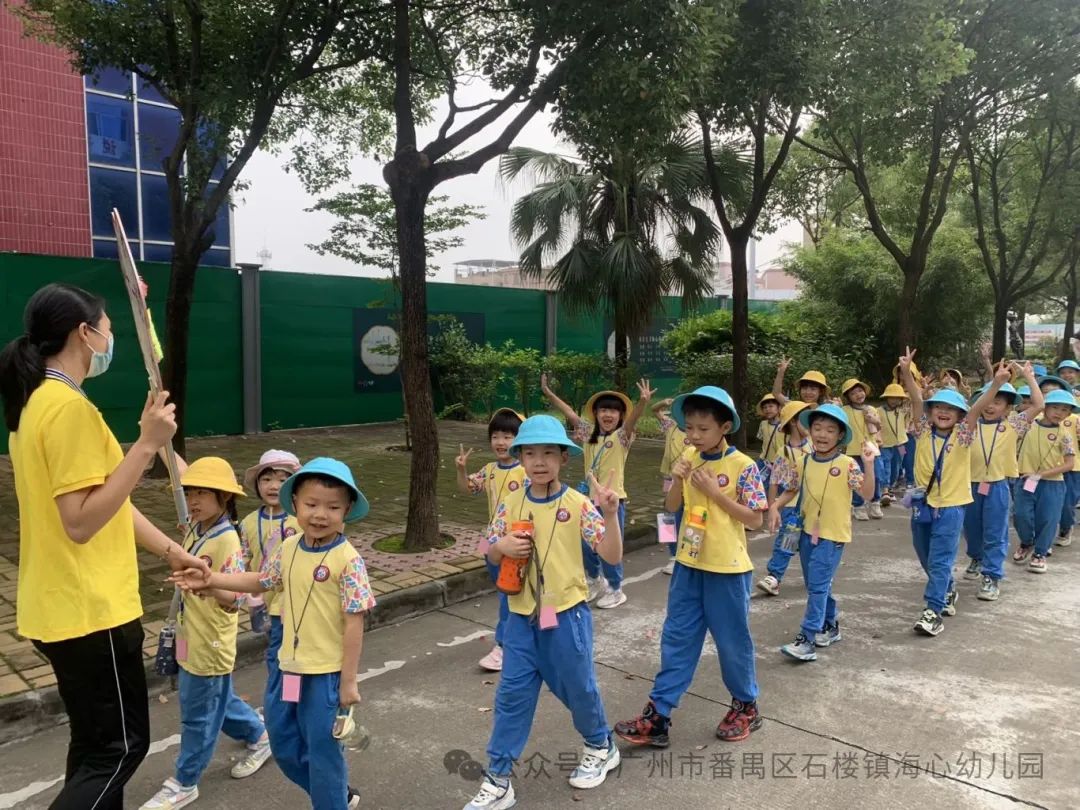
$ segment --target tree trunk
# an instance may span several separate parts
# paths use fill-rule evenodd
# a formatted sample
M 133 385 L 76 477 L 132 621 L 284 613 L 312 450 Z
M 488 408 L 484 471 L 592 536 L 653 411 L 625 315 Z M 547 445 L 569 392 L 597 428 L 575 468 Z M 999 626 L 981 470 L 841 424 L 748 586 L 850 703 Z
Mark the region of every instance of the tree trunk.
M 1064 360 L 1071 360 L 1075 358 L 1071 342 L 1075 329 L 1075 320 L 1077 304 L 1077 287 L 1074 273 L 1071 268 L 1065 279 L 1067 291 L 1064 330 L 1062 341 L 1059 350 L 1058 363 Z
M 995 362 L 1005 357 L 1008 349 L 1008 323 L 1007 316 L 1009 307 L 1004 294 L 995 296 L 992 332 L 991 351 L 991 360 Z
M 731 254 L 732 292 L 732 329 L 733 347 L 732 390 L 728 393 L 732 394 L 738 414 L 749 413 L 749 376 L 748 363 L 749 347 L 747 258 L 746 254 L 749 238 L 731 238 L 729 242 Z M 730 438 L 736 446 L 745 447 L 745 424 Z
M 620 320 L 616 317 L 614 326 L 615 372 L 614 389 L 625 392 L 627 384 L 627 370 L 629 363 L 629 338 Z
M 905 266 L 901 267 L 904 277 L 899 305 L 897 338 L 898 342 L 897 350 L 898 354 L 903 353 L 906 347 L 916 348 L 916 336 L 913 320 L 919 283 L 925 267 L 914 265 L 913 260 L 910 256 Z
M 173 447 L 181 457 L 186 457 L 186 403 L 190 320 L 196 271 L 200 254 L 195 250 L 186 250 L 178 243 L 173 253 L 167 302 L 163 372 L 163 386 L 169 393 L 169 400 L 176 405 L 176 417 L 177 429 L 173 441 Z M 156 477 L 165 477 L 164 465 L 158 459 L 151 474 Z
M 400 260 L 401 311 L 400 334 L 402 374 L 407 423 L 412 441 L 408 510 L 404 546 L 407 550 L 416 551 L 435 546 L 439 533 L 436 487 L 440 456 L 428 358 L 426 283 L 426 249 L 423 218 L 431 186 L 420 154 L 413 152 L 397 156 L 385 169 L 384 174 L 390 186 L 395 205 L 398 247 Z

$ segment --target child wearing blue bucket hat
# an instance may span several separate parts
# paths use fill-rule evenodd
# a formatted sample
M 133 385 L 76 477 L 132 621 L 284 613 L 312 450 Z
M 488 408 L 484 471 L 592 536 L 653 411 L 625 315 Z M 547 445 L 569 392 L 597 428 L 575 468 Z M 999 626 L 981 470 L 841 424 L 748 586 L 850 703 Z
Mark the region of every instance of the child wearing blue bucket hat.
M 1034 573 L 1045 573 L 1046 563 L 1061 517 L 1066 491 L 1064 475 L 1074 469 L 1075 453 L 1075 439 L 1073 431 L 1065 426 L 1066 421 L 1076 422 L 1074 416 L 1080 409 L 1073 394 L 1067 390 L 1050 390 L 1046 395 L 1042 418 L 1036 421 L 1026 436 L 1020 449 L 1018 464 L 1022 483 L 1017 491 L 1014 523 L 1020 543 L 1012 559 L 1017 564 L 1028 563 L 1028 569 Z
M 582 450 L 569 439 L 561 423 L 549 415 L 537 415 L 524 420 L 510 450 L 522 462 L 529 485 L 503 494 L 489 529 L 487 560 L 517 574 L 507 577 L 510 613 L 503 636 L 503 669 L 495 697 L 494 722 L 487 750 L 489 765 L 479 791 L 465 810 L 500 810 L 514 806 L 516 799 L 510 777 L 514 762 L 521 756 L 529 736 L 542 683 L 570 710 L 575 729 L 585 741 L 581 759 L 568 780 L 577 789 L 595 788 L 604 782 L 608 772 L 620 765 L 620 752 L 611 737 L 596 679 L 593 657 L 593 630 L 581 544 L 585 542 L 610 564 L 621 562 L 622 538 L 618 519 L 619 495 L 609 484 L 588 473 L 593 500 L 560 480 L 560 472 L 570 456 L 581 456 Z
M 769 506 L 769 531 L 781 530 L 781 510 L 795 499 L 794 514 L 788 513 L 782 530 L 785 546 L 798 550 L 807 590 L 807 604 L 799 631 L 792 643 L 784 645 L 779 651 L 801 662 L 817 660 L 816 648 L 828 647 L 841 640 L 837 604 L 832 595 L 832 586 L 845 547 L 851 540 L 851 493 L 859 493 L 866 500 L 875 492 L 875 450 L 869 437 L 863 437 L 861 448 L 861 466 L 850 455 L 854 433 L 847 410 L 827 403 L 812 411 L 803 411 L 798 418 L 810 436 L 814 451 L 803 458 L 799 467 L 783 460 L 774 471 L 784 492 Z
M 1058 534 L 1054 544 L 1065 548 L 1072 544 L 1075 521 L 1075 510 L 1080 497 L 1080 453 L 1074 461 L 1074 469 L 1065 473 L 1066 491 Z M 1080 363 L 1074 360 L 1068 359 L 1062 361 L 1057 368 L 1057 374 L 1071 386 L 1071 391 L 1080 403 L 1080 395 L 1077 388 L 1080 383 Z M 1071 429 L 1073 434 L 1074 448 L 1077 446 L 1080 435 L 1078 428 L 1080 424 L 1076 418 L 1070 417 L 1063 424 Z
M 729 444 L 725 436 L 738 430 L 740 421 L 729 393 L 715 386 L 704 386 L 674 399 L 672 415 L 694 446 L 671 469 L 679 484 L 669 491 L 664 506 L 681 515 L 676 565 L 669 588 L 667 610 L 661 641 L 661 665 L 644 712 L 632 720 L 616 724 L 615 733 L 629 742 L 665 748 L 669 743 L 670 715 L 690 685 L 701 656 L 706 630 L 712 636 L 717 649 L 723 681 L 732 696 L 731 708 L 715 730 L 718 739 L 733 742 L 744 740 L 763 723 L 757 704 L 758 690 L 749 616 L 753 566 L 747 551 L 746 528 L 760 529 L 768 504 L 755 461 Z
M 351 715 L 352 707 L 360 702 L 357 681 L 365 614 L 376 606 L 363 559 L 344 535 L 345 523 L 363 519 L 370 508 L 347 465 L 332 458 L 315 458 L 304 465 L 281 486 L 279 497 L 285 511 L 296 518 L 303 532 L 280 543 L 266 570 L 232 574 L 213 574 L 206 583 L 195 572 L 177 574 L 172 580 L 189 591 L 208 587 L 251 593 L 277 590 L 282 604 L 283 639 L 279 656 L 280 686 L 269 685 L 264 712 L 273 755 L 282 772 L 308 794 L 314 810 L 337 810 L 359 806 L 359 794 L 348 785 L 347 765 L 341 743 L 330 733 L 339 720 Z
M 915 487 L 904 500 L 912 508 L 911 529 L 916 555 L 928 578 L 924 596 L 926 606 L 913 628 L 916 632 L 931 636 L 938 636 L 944 628 L 942 617 L 955 615 L 957 598 L 952 572 L 958 550 L 965 509 L 972 501 L 970 452 L 978 419 L 1000 389 L 1013 375 L 1006 363 L 999 364 L 992 382 L 970 407 L 963 394 L 951 389 L 940 390 L 924 401 L 922 391 L 910 371 L 915 351 L 909 348 L 900 359 L 901 372 L 912 404 L 913 414 L 918 417 L 916 429 Z
M 1000 582 L 1004 577 L 1004 562 L 1008 552 L 1008 528 L 1013 488 L 1012 484 L 1019 476 L 1017 457 L 1019 443 L 1023 440 L 1043 405 L 1043 397 L 1036 384 L 1031 363 L 1021 366 L 1013 365 L 1034 389 L 1034 395 L 1025 406 L 1020 395 L 1009 382 L 1002 384 L 993 400 L 987 404 L 978 421 L 976 437 L 970 456 L 971 463 L 972 501 L 965 510 L 964 532 L 969 563 L 964 573 L 964 579 L 982 579 L 977 598 L 984 601 L 996 601 L 1000 592 Z M 1021 409 L 1013 410 L 1018 405 L 1023 405 Z

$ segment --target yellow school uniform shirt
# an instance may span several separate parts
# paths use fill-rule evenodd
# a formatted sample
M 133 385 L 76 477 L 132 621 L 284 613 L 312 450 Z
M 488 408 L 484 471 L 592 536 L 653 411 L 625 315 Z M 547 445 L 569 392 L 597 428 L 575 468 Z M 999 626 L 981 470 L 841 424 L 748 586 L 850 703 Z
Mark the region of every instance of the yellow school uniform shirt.
M 489 523 L 493 519 L 496 508 L 505 495 L 520 489 L 528 482 L 523 467 L 517 460 L 506 466 L 497 462 L 490 462 L 469 477 L 469 489 L 473 494 L 486 493 L 488 504 L 488 517 Z
M 767 460 L 774 466 L 782 459 L 787 459 L 789 463 L 798 465 L 801 470 L 802 459 L 807 455 L 812 454 L 812 444 L 809 439 L 803 439 L 800 444 L 793 446 L 787 442 L 787 437 L 785 437 L 785 441 L 778 446 L 772 458 Z
M 747 552 L 745 526 L 730 515 L 703 492 L 694 487 L 688 479 L 682 482 L 683 494 L 682 515 L 676 560 L 686 566 L 715 573 L 737 574 L 753 570 L 753 565 Z M 727 446 L 723 451 L 706 455 L 691 447 L 683 456 L 690 464 L 692 470 L 702 468 L 715 476 L 724 495 L 755 511 L 766 511 L 767 499 L 756 464 L 751 458 L 733 447 Z M 704 508 L 706 512 L 704 532 L 697 556 L 692 556 L 692 545 L 687 535 L 689 517 L 696 508 Z
M 44 642 L 68 640 L 125 624 L 142 616 L 132 508 L 128 499 L 88 542 L 79 544 L 67 537 L 55 500 L 58 496 L 103 484 L 124 458 L 122 449 L 99 412 L 74 383 L 47 378 L 31 395 L 21 415 L 19 429 L 8 437 L 18 507 L 20 551 L 16 615 L 19 635 Z
M 300 534 L 302 530 L 295 517 L 283 513 L 270 516 L 264 505 L 247 516 L 240 523 L 240 536 L 246 570 L 260 572 L 264 571 L 283 540 Z M 281 606 L 275 591 L 265 593 L 264 600 L 270 615 L 281 616 Z
M 327 674 L 341 671 L 343 660 L 344 615 L 362 613 L 376 607 L 362 556 L 343 535 L 314 546 L 307 543 L 303 535 L 284 540 L 260 580 L 263 589 L 280 591 L 278 598 L 282 605 L 283 640 L 279 654 L 279 664 L 282 671 L 293 674 Z
M 660 471 L 663 476 L 670 477 L 673 464 L 681 457 L 690 443 L 685 434 L 670 417 L 661 417 L 660 422 L 660 427 L 663 433 L 665 442 L 663 455 L 660 466 Z
M 906 444 L 909 421 L 909 415 L 907 409 L 902 406 L 894 410 L 886 406 L 879 409 L 882 425 L 879 436 L 882 448 L 891 448 Z
M 849 405 L 843 407 L 852 431 L 852 439 L 846 449 L 847 454 L 856 457 L 861 455 L 864 442 L 870 438 L 866 417 L 866 414 L 877 415 L 877 410 L 871 406 L 866 406 L 859 408 Z
M 831 456 L 820 458 L 811 452 L 793 463 L 786 459 L 778 464 L 773 473 L 779 486 L 786 491 L 798 490 L 800 494 L 789 505 L 798 504 L 805 532 L 812 534 L 816 527 L 819 539 L 842 543 L 851 542 L 851 494 L 862 486 L 864 474 L 855 459 L 843 453 L 838 452 Z
M 1042 480 L 1053 481 L 1060 481 L 1064 479 L 1061 473 L 1054 475 L 1043 475 L 1042 471 L 1061 466 L 1064 462 L 1066 456 L 1074 454 L 1074 444 L 1070 430 L 1063 425 L 1049 426 L 1039 420 L 1032 425 L 1021 445 L 1018 462 L 1020 477 L 1040 473 Z
M 987 482 L 992 483 L 1006 479 L 1018 477 L 1018 441 L 1027 433 L 1031 423 L 1027 416 L 1022 413 L 1012 415 L 1005 419 L 990 421 L 980 419 L 970 453 L 971 471 L 971 479 L 973 483 Z
M 761 460 L 768 461 L 774 458 L 778 455 L 778 450 L 782 447 L 785 437 L 778 429 L 779 419 L 775 422 L 763 421 L 759 423 L 759 427 L 757 437 L 762 446 L 759 456 Z
M 1080 431 L 1077 430 L 1080 428 L 1080 421 L 1076 415 L 1071 415 L 1062 421 L 1062 425 L 1070 430 L 1073 447 L 1076 448 L 1078 444 L 1078 437 L 1080 437 Z M 1080 471 L 1080 455 L 1074 457 L 1074 461 L 1073 472 Z M 1078 399 L 1078 404 L 1080 404 L 1080 399 L 1074 392 L 1074 398 Z
M 916 485 L 925 488 L 930 481 L 937 459 L 941 460 L 940 472 L 935 478 L 933 486 L 927 493 L 927 503 L 934 508 L 967 505 L 973 501 L 971 490 L 971 464 L 970 453 L 973 436 L 965 421 L 958 422 L 947 437 L 939 436 L 931 427 L 927 417 L 922 417 L 916 430 L 916 451 L 914 464 Z
M 539 580 L 541 571 L 543 576 L 543 606 L 552 605 L 558 613 L 587 600 L 588 593 L 582 550 L 582 540 L 595 548 L 604 538 L 605 526 L 604 519 L 590 500 L 575 489 L 563 484 L 558 491 L 549 496 L 537 498 L 524 488 L 508 494 L 498 506 L 490 530 L 489 545 L 507 533 L 511 523 L 532 519 L 534 547 L 527 569 L 527 581 L 521 593 L 509 596 L 509 610 L 520 615 L 533 615 L 540 589 Z
M 574 438 L 584 449 L 584 468 L 587 475 L 591 471 L 598 481 L 611 487 L 618 495 L 620 499 L 625 499 L 627 495 L 624 485 L 624 471 L 629 452 L 635 436 L 626 432 L 622 427 L 607 435 L 599 434 L 595 443 L 590 443 L 593 427 L 591 423 L 582 420 L 575 432 Z M 610 475 L 611 484 L 607 484 Z
M 191 674 L 202 676 L 214 676 L 230 674 L 235 666 L 238 617 L 236 609 L 227 609 L 211 596 L 201 597 L 193 593 L 184 593 L 182 598 L 178 623 L 178 638 L 186 641 L 187 655 L 182 661 L 178 655 L 178 664 Z M 183 541 L 184 549 L 205 561 L 213 571 L 229 574 L 244 571 L 240 537 L 226 516 L 201 534 L 194 529 L 189 530 Z

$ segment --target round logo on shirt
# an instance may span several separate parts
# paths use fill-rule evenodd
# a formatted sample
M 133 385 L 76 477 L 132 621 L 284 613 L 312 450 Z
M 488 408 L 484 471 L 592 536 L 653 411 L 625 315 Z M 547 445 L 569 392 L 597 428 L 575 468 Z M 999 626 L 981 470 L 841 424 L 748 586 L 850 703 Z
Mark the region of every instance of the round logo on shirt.
M 834 477 L 838 477 L 841 473 L 841 468 L 834 466 L 830 468 L 829 474 Z
M 997 430 L 1000 434 L 1006 432 L 1007 426 L 1005 423 L 1001 423 L 998 427 Z
M 314 569 L 313 578 L 316 582 L 324 582 L 328 580 L 330 575 L 330 571 L 328 567 L 324 565 L 319 565 Z
M 717 478 L 719 486 L 723 487 L 727 487 L 731 481 L 727 475 L 720 473 Z
M 690 439 L 687 437 L 683 439 L 683 442 L 684 446 L 689 446 L 691 443 Z
M 202 555 L 204 556 L 200 556 L 200 560 L 206 562 L 208 566 L 213 567 L 213 561 L 211 557 L 207 555 Z
M 605 442 L 604 446 L 606 449 L 610 449 L 613 447 L 613 443 L 610 439 Z
M 1048 436 L 1048 440 L 1052 442 L 1056 440 L 1057 436 L 1056 434 L 1052 433 L 1051 432 Z
M 559 508 L 556 514 L 557 521 L 562 522 L 568 522 L 570 518 L 570 512 L 565 508 Z
M 1066 419 L 1062 424 L 1066 427 L 1071 427 L 1072 423 L 1072 421 L 1068 419 Z
M 295 528 L 291 527 L 287 527 L 284 532 L 284 537 L 287 538 L 295 536 L 296 532 Z
M 517 481 L 510 481 L 508 484 L 508 490 L 512 492 L 518 490 L 520 485 Z

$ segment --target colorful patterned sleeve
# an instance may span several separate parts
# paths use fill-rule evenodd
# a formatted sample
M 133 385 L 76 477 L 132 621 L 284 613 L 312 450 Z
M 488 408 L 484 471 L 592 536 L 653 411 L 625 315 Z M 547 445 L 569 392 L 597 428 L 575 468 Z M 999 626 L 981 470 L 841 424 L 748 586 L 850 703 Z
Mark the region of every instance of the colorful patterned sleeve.
M 605 538 L 605 522 L 603 517 L 595 506 L 589 500 L 584 500 L 582 504 L 580 524 L 582 539 L 589 545 L 594 548 Z
M 279 544 L 277 548 L 274 552 L 268 564 L 265 564 L 259 580 L 261 586 L 265 591 L 275 590 L 280 591 L 282 583 L 282 558 L 283 544 Z
M 1067 431 L 1062 433 L 1060 440 L 1060 444 L 1063 456 L 1070 456 L 1075 454 L 1074 444 L 1072 436 L 1071 437 Z
M 571 438 L 575 443 L 580 444 L 587 442 L 591 435 L 594 426 L 589 422 L 580 418 L 571 434 Z
M 741 473 L 737 482 L 737 502 L 755 511 L 766 511 L 768 507 L 767 496 L 756 464 L 751 463 L 745 467 Z
M 339 587 L 342 611 L 347 614 L 356 614 L 369 611 L 375 607 L 376 601 L 372 592 L 364 561 L 360 555 L 356 554 L 347 564 L 341 573 L 339 579 L 340 583 Z
M 957 425 L 957 434 L 956 441 L 958 446 L 962 447 L 966 447 L 972 444 L 974 437 L 974 432 L 966 419 L 961 421 Z
M 500 502 L 496 508 L 495 514 L 488 528 L 488 546 L 493 545 L 498 539 L 506 534 L 507 527 L 506 514 L 506 508 L 504 503 Z
M 241 524 L 238 530 L 238 534 L 240 541 L 241 549 L 245 570 L 249 566 L 253 558 L 253 554 L 251 549 L 251 545 L 247 530 L 245 528 L 245 524 Z
M 1017 435 L 1018 440 L 1022 440 L 1030 430 L 1033 423 L 1027 412 L 1023 412 L 1011 414 L 1007 420 L 1014 429 Z
M 663 415 L 658 418 L 659 428 L 664 435 L 670 432 L 673 428 L 677 428 L 677 425 L 673 419 L 668 415 Z
M 799 475 L 798 471 L 790 461 L 785 457 L 778 458 L 772 467 L 771 476 L 772 482 L 776 484 L 778 492 L 791 491 L 799 486 Z
M 862 470 L 854 459 L 850 459 L 848 474 L 848 486 L 851 491 L 856 491 L 861 488 L 864 480 L 864 474 Z
M 469 493 L 475 495 L 481 494 L 484 491 L 488 467 L 484 465 L 481 469 L 467 477 Z
M 632 433 L 627 433 L 624 428 L 619 428 L 616 433 L 621 445 L 625 449 L 629 449 L 635 438 L 636 434 Z
M 930 424 L 928 419 L 925 415 L 914 420 L 908 431 L 910 433 L 917 438 L 925 434 L 930 428 Z
M 221 573 L 227 574 L 238 573 L 243 573 L 246 569 L 243 551 L 239 546 L 233 552 L 226 557 L 220 569 Z M 233 609 L 239 609 L 246 599 L 246 594 L 237 593 L 233 603 Z

